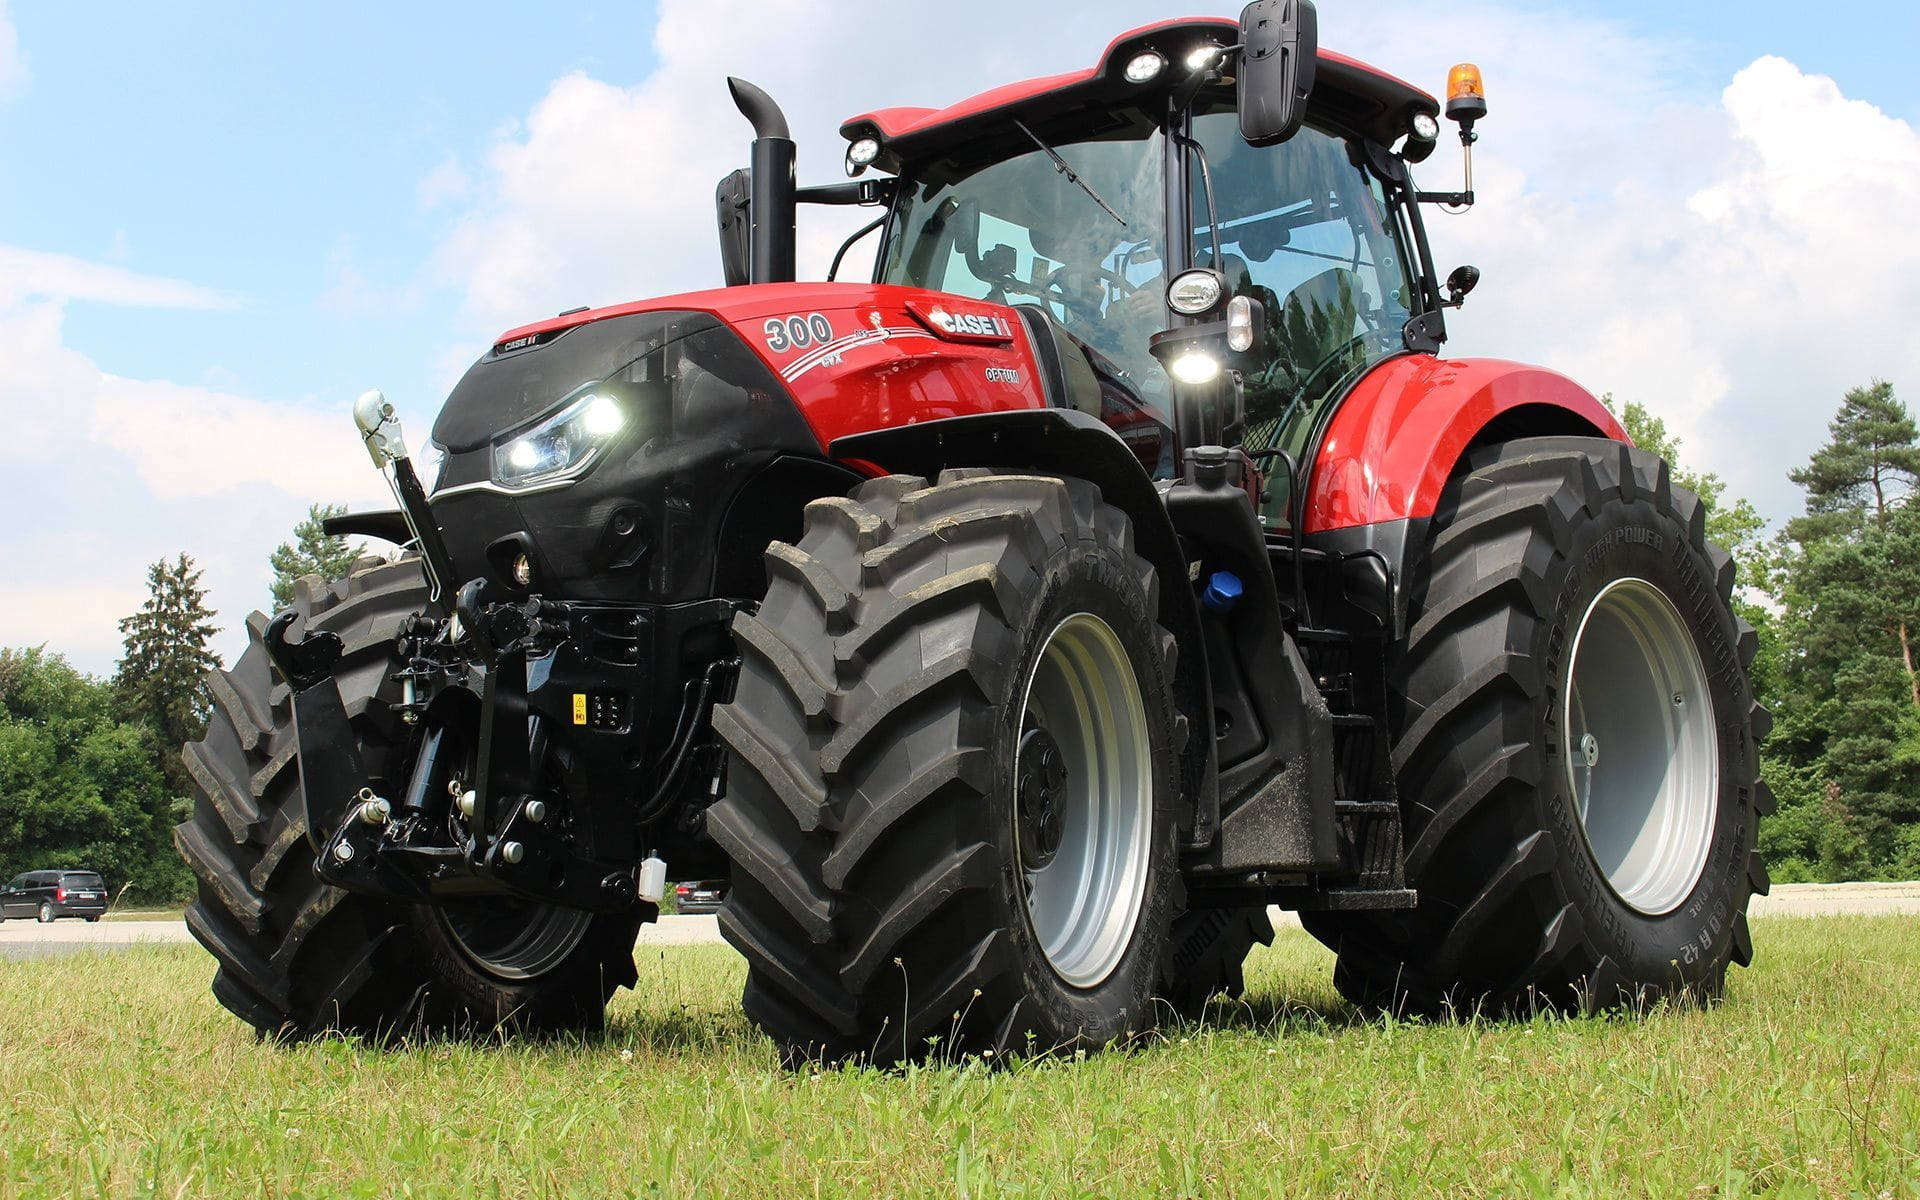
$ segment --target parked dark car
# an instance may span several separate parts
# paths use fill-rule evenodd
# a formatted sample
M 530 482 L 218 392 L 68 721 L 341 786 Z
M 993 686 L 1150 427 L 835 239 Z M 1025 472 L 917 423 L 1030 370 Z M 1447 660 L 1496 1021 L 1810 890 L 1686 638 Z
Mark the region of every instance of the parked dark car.
M 108 897 L 103 879 L 96 872 L 71 870 L 45 870 L 22 873 L 0 890 L 0 919 L 36 919 L 43 923 L 62 917 L 75 917 L 96 923 L 108 908 Z
M 695 881 L 675 884 L 675 911 L 680 914 L 700 914 L 717 912 L 724 898 L 725 886 L 724 881 Z

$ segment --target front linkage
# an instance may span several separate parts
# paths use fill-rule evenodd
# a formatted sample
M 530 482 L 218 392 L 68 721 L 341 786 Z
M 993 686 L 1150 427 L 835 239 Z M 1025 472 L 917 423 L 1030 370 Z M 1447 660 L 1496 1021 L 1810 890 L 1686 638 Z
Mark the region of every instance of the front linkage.
M 640 831 L 668 814 L 703 774 L 707 798 L 719 793 L 723 758 L 710 733 L 711 707 L 730 698 L 737 659 L 717 657 L 684 686 L 679 716 L 661 745 L 648 747 L 648 698 L 657 693 L 656 664 L 675 664 L 691 633 L 728 623 L 740 604 L 720 599 L 673 605 L 564 602 L 508 594 L 498 585 L 476 578 L 459 589 L 448 617 L 438 616 L 451 566 L 415 477 L 391 406 L 371 392 L 355 412 L 375 464 L 384 470 L 422 553 L 432 604 L 401 623 L 399 647 L 400 716 L 421 730 L 410 772 L 404 779 L 383 778 L 363 759 L 333 675 L 345 648 L 339 636 L 323 630 L 290 642 L 294 612 L 283 613 L 268 626 L 264 648 L 290 687 L 307 828 L 321 880 L 354 893 L 413 904 L 498 895 L 604 913 L 660 900 L 665 864 L 641 860 Z
M 639 828 L 665 814 L 698 771 L 719 770 L 706 728 L 711 706 L 727 698 L 735 663 L 718 659 L 688 688 L 673 740 L 654 754 L 633 753 L 631 733 L 647 724 L 634 701 L 652 692 L 651 670 L 694 627 L 726 622 L 736 606 L 727 600 L 660 606 L 487 599 L 488 585 L 476 580 L 461 588 L 452 619 L 409 617 L 402 629 L 403 718 L 423 728 L 410 775 L 399 790 L 375 777 L 361 758 L 332 674 L 343 648 L 335 634 L 321 632 L 289 642 L 290 612 L 269 626 L 266 649 L 292 689 L 302 787 L 322 880 L 353 892 L 414 903 L 480 895 L 507 895 L 593 911 L 615 911 L 659 898 L 657 887 L 636 888 Z

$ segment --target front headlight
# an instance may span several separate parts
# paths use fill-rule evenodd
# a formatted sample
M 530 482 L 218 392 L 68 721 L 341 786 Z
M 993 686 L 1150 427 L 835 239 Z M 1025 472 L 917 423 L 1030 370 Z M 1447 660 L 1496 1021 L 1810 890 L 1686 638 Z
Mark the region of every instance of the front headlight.
M 620 403 L 611 396 L 592 391 L 571 402 L 549 418 L 525 430 L 493 443 L 491 479 L 500 486 L 514 491 L 571 480 L 587 472 L 625 426 L 628 418 Z

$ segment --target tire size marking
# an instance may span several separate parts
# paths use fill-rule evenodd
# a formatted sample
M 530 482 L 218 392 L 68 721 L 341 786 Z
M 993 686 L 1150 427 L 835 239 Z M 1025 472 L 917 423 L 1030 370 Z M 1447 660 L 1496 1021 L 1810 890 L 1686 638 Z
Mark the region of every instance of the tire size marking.
M 825 345 L 833 340 L 834 334 L 831 322 L 824 314 L 816 312 L 809 314 L 769 318 L 763 323 L 763 333 L 768 351 L 778 354 L 793 350 L 800 350 L 815 344 Z

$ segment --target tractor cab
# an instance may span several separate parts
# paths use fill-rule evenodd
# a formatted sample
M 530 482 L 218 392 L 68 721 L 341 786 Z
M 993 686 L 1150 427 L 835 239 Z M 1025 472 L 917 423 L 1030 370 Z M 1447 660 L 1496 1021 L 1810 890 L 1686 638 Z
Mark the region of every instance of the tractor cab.
M 1010 85 L 940 110 L 886 108 L 846 122 L 850 175 L 874 166 L 894 172 L 875 281 L 933 290 L 1030 311 L 1086 362 L 1068 393 L 1073 405 L 1102 415 L 1133 404 L 1173 425 L 1184 407 L 1190 417 L 1179 444 L 1226 442 L 1263 461 L 1298 461 L 1331 402 L 1383 358 L 1438 346 L 1441 302 L 1406 164 L 1432 153 L 1440 105 L 1419 89 L 1344 57 L 1310 49 L 1288 77 L 1262 79 L 1241 46 L 1250 36 L 1225 20 L 1163 22 L 1119 36 L 1090 71 Z M 1265 108 L 1261 85 L 1309 98 L 1286 129 L 1249 136 L 1244 114 Z M 1289 523 L 1290 475 L 1266 490 L 1261 517 L 1271 529 Z M 1177 457 L 1169 451 L 1154 471 L 1163 480 L 1177 473 Z

